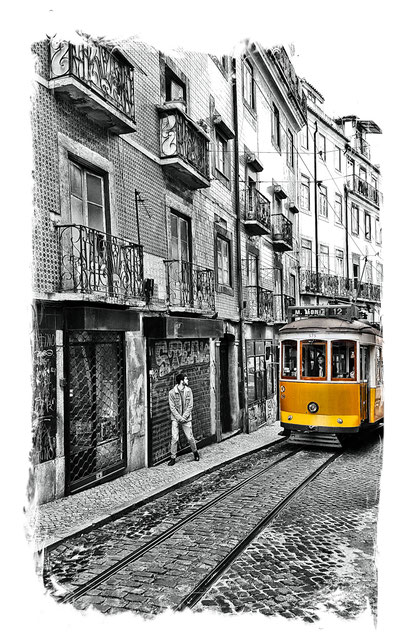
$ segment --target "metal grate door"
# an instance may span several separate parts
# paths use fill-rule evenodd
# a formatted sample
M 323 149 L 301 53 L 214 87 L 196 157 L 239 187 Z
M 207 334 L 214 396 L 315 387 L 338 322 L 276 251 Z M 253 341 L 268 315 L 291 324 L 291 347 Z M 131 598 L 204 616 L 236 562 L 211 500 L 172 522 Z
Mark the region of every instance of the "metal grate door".
M 124 346 L 122 332 L 81 331 L 68 333 L 68 369 L 66 433 L 67 491 L 71 493 L 99 482 L 104 477 L 126 467 L 125 378 Z

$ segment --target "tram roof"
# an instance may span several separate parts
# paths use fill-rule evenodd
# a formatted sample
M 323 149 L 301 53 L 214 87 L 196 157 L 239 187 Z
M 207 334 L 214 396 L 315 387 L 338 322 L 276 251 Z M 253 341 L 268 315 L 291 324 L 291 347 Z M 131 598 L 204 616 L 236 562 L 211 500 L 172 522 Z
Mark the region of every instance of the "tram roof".
M 310 318 L 296 320 L 281 327 L 279 331 L 281 333 L 290 333 L 302 331 L 318 330 L 336 332 L 355 332 L 382 336 L 381 331 L 367 323 L 357 320 L 349 321 L 338 318 L 332 318 L 312 317 Z

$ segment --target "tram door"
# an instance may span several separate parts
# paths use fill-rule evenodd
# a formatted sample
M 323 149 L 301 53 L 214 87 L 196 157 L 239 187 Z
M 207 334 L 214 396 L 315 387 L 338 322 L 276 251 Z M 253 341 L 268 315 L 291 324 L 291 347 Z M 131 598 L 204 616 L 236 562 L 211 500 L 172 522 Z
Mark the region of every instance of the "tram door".
M 360 346 L 360 379 L 361 383 L 360 392 L 361 420 L 365 421 L 369 421 L 369 410 L 368 391 L 370 382 L 369 378 L 370 366 L 370 348 L 367 346 Z

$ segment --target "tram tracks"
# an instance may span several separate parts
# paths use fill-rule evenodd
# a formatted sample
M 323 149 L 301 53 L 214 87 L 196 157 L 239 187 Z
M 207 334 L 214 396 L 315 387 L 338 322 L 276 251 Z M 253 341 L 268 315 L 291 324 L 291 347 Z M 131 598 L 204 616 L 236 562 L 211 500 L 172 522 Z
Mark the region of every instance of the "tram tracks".
M 302 447 L 287 453 L 257 472 L 242 480 L 198 508 L 181 520 L 156 536 L 151 540 L 130 553 L 120 560 L 64 596 L 60 601 L 64 603 L 72 603 L 79 600 L 83 596 L 100 586 L 129 566 L 171 539 L 173 535 L 187 525 L 218 505 L 250 484 L 254 484 L 257 480 L 275 467 L 302 452 Z M 240 556 L 249 544 L 277 515 L 302 490 L 343 452 L 339 451 L 331 456 L 308 475 L 285 496 L 270 510 L 265 513 L 260 519 L 225 556 L 199 580 L 173 608 L 178 611 L 195 606 L 238 556 Z

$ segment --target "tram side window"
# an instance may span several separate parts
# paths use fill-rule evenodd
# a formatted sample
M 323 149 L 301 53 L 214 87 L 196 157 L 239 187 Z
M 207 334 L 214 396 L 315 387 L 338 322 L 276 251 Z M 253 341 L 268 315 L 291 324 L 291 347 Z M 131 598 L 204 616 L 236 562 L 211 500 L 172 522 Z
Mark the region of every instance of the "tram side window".
M 282 377 L 293 378 L 297 378 L 297 341 L 283 341 L 282 346 Z
M 302 376 L 306 378 L 319 378 L 326 379 L 326 342 L 302 341 Z
M 377 346 L 376 349 L 376 362 L 375 360 L 376 368 L 376 384 L 378 385 L 382 385 L 383 381 L 383 366 L 382 351 L 381 347 Z
M 354 341 L 342 340 L 340 341 L 332 341 L 332 379 L 356 379 L 356 344 Z

